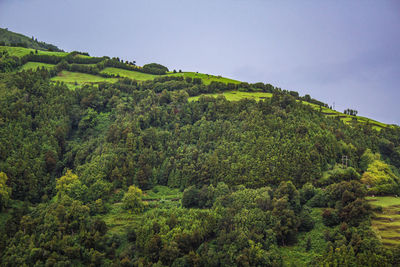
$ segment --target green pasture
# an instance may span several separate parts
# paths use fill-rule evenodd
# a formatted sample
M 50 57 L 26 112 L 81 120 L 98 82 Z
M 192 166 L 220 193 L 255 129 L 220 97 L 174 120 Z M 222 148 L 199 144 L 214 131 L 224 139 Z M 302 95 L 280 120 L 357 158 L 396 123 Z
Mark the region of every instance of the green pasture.
M 112 83 L 117 81 L 119 79 L 113 78 L 107 78 L 99 76 L 84 73 L 64 71 L 66 70 L 60 72 L 57 76 L 56 76 L 50 79 L 53 81 L 57 81 L 66 83 L 68 87 L 72 89 L 76 88 L 76 86 L 78 86 L 86 84 L 94 84 L 102 82 L 108 82 Z
M 229 101 L 238 101 L 242 99 L 253 99 L 257 101 L 261 100 L 265 98 L 269 98 L 272 97 L 272 93 L 260 92 L 250 92 L 230 91 L 225 91 L 227 92 L 212 94 L 203 94 L 198 96 L 190 97 L 188 100 L 189 102 L 196 101 L 201 97 L 199 96 L 208 96 L 213 97 L 222 96 L 222 95 Z
M 111 67 L 103 69 L 102 73 L 117 75 L 121 77 L 125 77 L 136 80 L 141 81 L 151 80 L 155 78 L 165 76 L 163 75 L 156 75 L 150 74 L 134 71 L 117 68 Z M 170 72 L 165 75 L 166 76 L 179 77 L 183 77 L 198 78 L 202 79 L 203 83 L 207 85 L 211 83 L 212 81 L 216 81 L 226 83 L 232 83 L 236 84 L 241 82 L 235 80 L 219 76 L 205 74 L 192 72 L 188 72 L 174 73 Z
M 41 68 L 43 67 L 47 69 L 51 69 L 55 67 L 55 65 L 51 64 L 35 62 L 28 62 L 22 66 L 19 70 L 19 71 L 30 70 L 36 70 L 38 67 Z
M 119 75 L 120 77 L 124 77 L 140 81 L 151 80 L 155 78 L 160 76 L 161 75 L 156 75 L 139 72 L 116 68 L 110 67 L 108 67 L 101 71 L 101 73 L 116 75 Z
M 194 78 L 198 78 L 202 79 L 204 84 L 208 85 L 209 84 L 213 81 L 227 83 L 239 84 L 241 82 L 236 80 L 224 77 L 206 74 L 194 72 L 179 72 L 177 73 L 169 73 L 166 75 L 171 76 L 178 76 Z
M 367 199 L 371 205 L 383 208 L 381 212 L 378 211 L 374 213 L 372 220 L 372 226 L 375 231 L 379 236 L 383 244 L 388 247 L 393 246 L 400 245 L 400 198 L 396 197 L 387 196 L 383 197 L 368 197 Z
M 0 50 L 1 52 L 6 50 L 12 56 L 18 57 L 22 57 L 29 54 L 31 52 L 35 53 L 35 49 L 20 47 L 14 47 L 4 46 L 0 46 Z M 37 50 L 39 55 L 53 55 L 62 57 L 67 55 L 69 53 L 65 52 L 53 52 L 49 51 Z

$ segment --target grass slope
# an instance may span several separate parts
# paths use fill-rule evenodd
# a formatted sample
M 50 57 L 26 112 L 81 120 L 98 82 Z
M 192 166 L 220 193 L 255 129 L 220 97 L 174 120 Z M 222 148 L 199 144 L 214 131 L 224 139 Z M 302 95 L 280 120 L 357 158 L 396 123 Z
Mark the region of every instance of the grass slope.
M 198 96 L 190 97 L 188 100 L 189 102 L 196 101 L 201 97 L 199 96 L 207 96 L 211 97 L 224 96 L 227 100 L 232 101 L 238 101 L 242 99 L 253 99 L 257 101 L 267 98 L 273 97 L 271 93 L 259 92 L 250 92 L 230 91 L 226 91 L 226 92 L 215 94 L 203 94 Z
M 209 84 L 213 81 L 227 83 L 239 84 L 241 82 L 239 81 L 228 78 L 206 74 L 194 72 L 180 72 L 182 73 L 178 73 L 166 74 L 169 76 L 178 76 L 194 78 L 198 78 L 202 79 L 204 84 L 208 85 Z
M 38 67 L 41 68 L 43 67 L 47 69 L 51 69 L 55 67 L 55 65 L 51 64 L 35 62 L 29 62 L 25 64 L 17 71 L 32 70 L 36 70 Z
M 66 83 L 69 88 L 74 89 L 78 86 L 86 84 L 94 84 L 102 82 L 108 82 L 112 83 L 117 81 L 119 79 L 113 78 L 106 78 L 99 76 L 84 73 L 64 71 L 66 70 L 62 71 L 56 76 L 51 79 L 53 81 L 57 81 Z
M 22 57 L 32 52 L 35 53 L 35 49 L 29 48 L 18 47 L 0 46 L 0 51 L 9 51 L 7 52 L 11 55 L 9 56 Z M 53 55 L 57 56 L 62 57 L 66 56 L 68 53 L 64 52 L 54 52 L 38 50 L 38 54 L 41 55 Z
M 372 227 L 380 237 L 384 245 L 390 247 L 400 245 L 400 198 L 396 197 L 370 197 L 366 199 L 368 199 L 373 206 L 377 206 L 382 208 L 382 212 L 375 212 L 372 221 Z
M 157 77 L 162 77 L 162 75 L 156 75 L 127 70 L 118 68 L 108 67 L 103 70 L 102 73 L 117 75 L 121 77 L 125 77 L 136 80 L 141 81 L 151 80 Z M 203 83 L 207 85 L 214 81 L 226 83 L 232 83 L 237 84 L 241 82 L 235 80 L 223 77 L 205 74 L 199 73 L 191 72 L 171 73 L 171 72 L 166 74 L 167 76 L 182 77 L 198 78 L 202 79 Z
M 109 74 L 118 75 L 121 77 L 125 77 L 136 80 L 140 81 L 151 80 L 159 76 L 160 75 L 156 75 L 144 73 L 122 69 L 110 67 L 108 67 L 101 71 L 101 73 Z

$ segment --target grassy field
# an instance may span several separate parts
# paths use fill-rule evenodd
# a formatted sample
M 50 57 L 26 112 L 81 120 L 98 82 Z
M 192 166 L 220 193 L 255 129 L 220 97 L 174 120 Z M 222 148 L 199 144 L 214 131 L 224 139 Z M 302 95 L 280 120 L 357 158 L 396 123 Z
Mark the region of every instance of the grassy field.
M 26 48 L 20 47 L 16 47 L 0 46 L 0 51 L 2 51 L 7 50 L 11 56 L 22 57 L 29 54 L 31 52 L 35 53 L 35 49 Z M 69 53 L 65 52 L 54 52 L 38 50 L 38 54 L 41 55 L 54 55 L 62 57 L 67 55 Z
M 51 64 L 42 63 L 36 62 L 29 62 L 25 64 L 17 71 L 29 70 L 32 69 L 32 70 L 36 70 L 39 67 L 43 67 L 47 69 L 51 69 L 55 67 L 55 65 Z
M 61 71 L 59 74 L 51 79 L 53 81 L 57 81 L 66 83 L 68 87 L 72 89 L 76 88 L 76 86 L 79 86 L 85 84 L 94 84 L 102 82 L 108 82 L 112 83 L 117 81 L 119 79 L 113 78 L 106 78 L 99 76 L 77 72 Z
M 216 97 L 220 95 L 223 95 L 227 100 L 232 101 L 238 101 L 242 99 L 254 99 L 258 101 L 263 99 L 272 97 L 272 93 L 258 92 L 250 92 L 230 91 L 226 91 L 226 92 L 215 94 L 205 94 L 201 95 L 201 96 L 205 96 Z M 191 97 L 187 100 L 190 102 L 198 100 L 200 96 L 197 96 L 193 96 L 195 97 Z
M 101 71 L 101 73 L 111 74 L 115 75 L 119 75 L 121 77 L 126 77 L 132 79 L 134 79 L 140 81 L 151 80 L 160 75 L 156 75 L 144 73 L 122 69 L 110 67 L 108 67 Z
M 315 222 L 315 226 L 311 231 L 307 232 L 300 232 L 298 235 L 298 241 L 295 245 L 291 246 L 284 246 L 280 248 L 284 262 L 284 266 L 309 266 L 314 258 L 317 257 L 322 256 L 325 251 L 326 247 L 326 242 L 324 236 L 324 231 L 329 228 L 325 226 L 322 221 L 322 209 L 318 208 L 313 208 L 311 214 L 312 217 Z M 306 251 L 306 244 L 309 237 L 311 241 L 311 249 L 308 251 Z
M 372 227 L 380 237 L 384 245 L 389 247 L 397 245 L 400 245 L 400 198 L 396 197 L 370 197 L 366 199 L 374 206 L 382 207 L 382 212 L 375 212 L 372 221 Z
M 136 80 L 140 81 L 151 80 L 157 77 L 163 77 L 160 75 L 156 75 L 127 70 L 118 68 L 108 67 L 101 72 L 104 73 L 118 75 L 121 77 L 125 77 Z M 235 80 L 223 77 L 205 74 L 200 73 L 190 72 L 174 73 L 170 72 L 165 75 L 168 76 L 174 76 L 183 77 L 198 78 L 202 79 L 204 84 L 209 85 L 212 81 L 216 81 L 226 83 L 232 83 L 236 84 L 241 82 Z
M 200 78 L 202 79 L 204 84 L 208 85 L 209 84 L 213 81 L 221 82 L 226 83 L 240 84 L 240 81 L 234 80 L 232 79 L 219 76 L 212 75 L 200 73 L 192 72 L 182 72 L 180 73 L 169 73 L 166 75 L 171 76 L 180 76 L 194 78 Z

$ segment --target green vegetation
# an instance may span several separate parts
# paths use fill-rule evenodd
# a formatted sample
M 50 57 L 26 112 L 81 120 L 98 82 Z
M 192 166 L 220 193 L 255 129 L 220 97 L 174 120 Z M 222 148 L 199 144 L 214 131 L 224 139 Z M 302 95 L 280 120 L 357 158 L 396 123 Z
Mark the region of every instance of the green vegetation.
M 359 123 L 369 125 L 371 125 L 373 129 L 380 131 L 382 128 L 393 127 L 393 125 L 389 125 L 364 117 L 345 114 L 321 105 L 316 104 L 301 100 L 297 100 L 297 101 L 314 109 L 329 117 L 338 118 L 342 121 L 347 124 Z M 243 99 L 253 99 L 257 101 L 267 98 L 272 97 L 272 93 L 256 92 L 232 91 L 227 91 L 227 92 L 208 94 L 202 94 L 205 96 L 216 97 L 220 95 L 225 96 L 227 100 L 232 101 L 237 101 Z M 211 78 L 208 81 L 204 73 L 197 77 L 202 77 L 203 81 L 208 84 L 212 81 L 218 81 Z M 199 99 L 200 95 L 198 96 L 189 97 L 189 101 L 195 101 Z M 224 82 L 229 82 L 238 83 L 238 81 L 230 80 L 223 77 Z M 182 76 L 186 76 L 179 73 L 173 75 Z
M 373 194 L 387 195 L 399 193 L 400 153 L 400 128 L 366 122 L 353 110 L 348 109 L 345 114 L 332 110 L 320 101 L 263 83 L 249 84 L 211 75 L 188 72 L 168 72 L 164 66 L 152 63 L 142 68 L 118 58 L 92 57 L 80 52 L 57 54 L 24 53 L 12 49 L 0 53 L 0 169 L 0 260 L 4 266 L 329 266 L 399 266 L 400 256 L 398 232 L 400 226 L 399 203 L 395 197 L 367 198 Z
M 329 227 L 327 227 L 323 224 L 321 214 L 322 216 L 322 208 L 313 208 L 310 214 L 315 224 L 314 228 L 308 232 L 303 232 L 298 235 L 298 242 L 294 245 L 281 248 L 282 253 L 284 262 L 284 266 L 309 266 L 315 265 L 315 259 L 322 257 L 325 251 L 326 251 L 327 243 L 324 236 L 325 231 L 329 230 Z

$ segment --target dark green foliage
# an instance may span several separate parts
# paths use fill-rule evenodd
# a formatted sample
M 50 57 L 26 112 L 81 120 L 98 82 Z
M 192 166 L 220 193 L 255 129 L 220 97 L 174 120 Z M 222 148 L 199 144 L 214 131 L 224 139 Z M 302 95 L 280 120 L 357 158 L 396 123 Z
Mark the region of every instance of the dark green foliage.
M 39 41 L 38 42 L 36 38 L 30 38 L 21 34 L 15 33 L 6 29 L 4 29 L 0 28 L 0 45 L 15 46 L 44 50 L 55 51 L 63 51 L 54 45 Z
M 18 199 L 37 206 L 10 210 L 1 236 L 8 236 L 0 245 L 1 262 L 5 265 L 110 265 L 123 266 L 159 264 L 177 266 L 279 266 L 283 264 L 282 246 L 297 244 L 299 238 L 319 230 L 310 214 L 311 208 L 320 207 L 323 221 L 329 230 L 324 234 L 330 249 L 322 259 L 313 262 L 331 264 L 335 262 L 357 264 L 372 262 L 396 262 L 395 256 L 387 256 L 368 226 L 370 208 L 365 199 L 367 188 L 358 181 L 371 162 L 363 154 L 366 150 L 379 151 L 394 173 L 398 173 L 399 131 L 387 129 L 375 133 L 368 125 L 350 127 L 337 120 L 329 118 L 298 102 L 299 95 L 263 83 L 237 85 L 240 90 L 274 92 L 273 98 L 257 102 L 253 100 L 228 101 L 222 97 L 200 97 L 198 101 L 188 102 L 188 95 L 237 89 L 235 85 L 217 83 L 203 84 L 201 79 L 163 76 L 152 81 L 139 82 L 124 78 L 113 84 L 86 85 L 71 91 L 62 84 L 49 82 L 49 77 L 63 69 L 97 74 L 103 67 L 114 66 L 137 70 L 141 68 L 116 58 L 88 58 L 75 51 L 62 59 L 50 56 L 28 55 L 39 60 L 58 63 L 54 72 L 43 70 L 0 74 L 0 170 L 8 176 L 7 184 L 12 190 L 12 202 Z M 133 185 L 143 190 L 143 201 L 138 212 L 125 211 L 123 207 L 124 193 Z M 181 199 L 146 199 L 146 190 L 157 185 L 169 186 L 183 192 Z M 22 63 L 4 54 L 3 71 L 9 71 Z M 313 256 L 314 239 L 300 240 Z M 339 167 L 343 154 L 348 156 L 351 168 Z M 166 67 L 150 64 L 146 68 L 167 72 Z
M 151 74 L 161 75 L 166 74 L 167 71 L 168 73 L 168 68 L 162 65 L 155 63 L 149 63 L 151 64 L 147 64 L 143 65 L 143 72 Z

